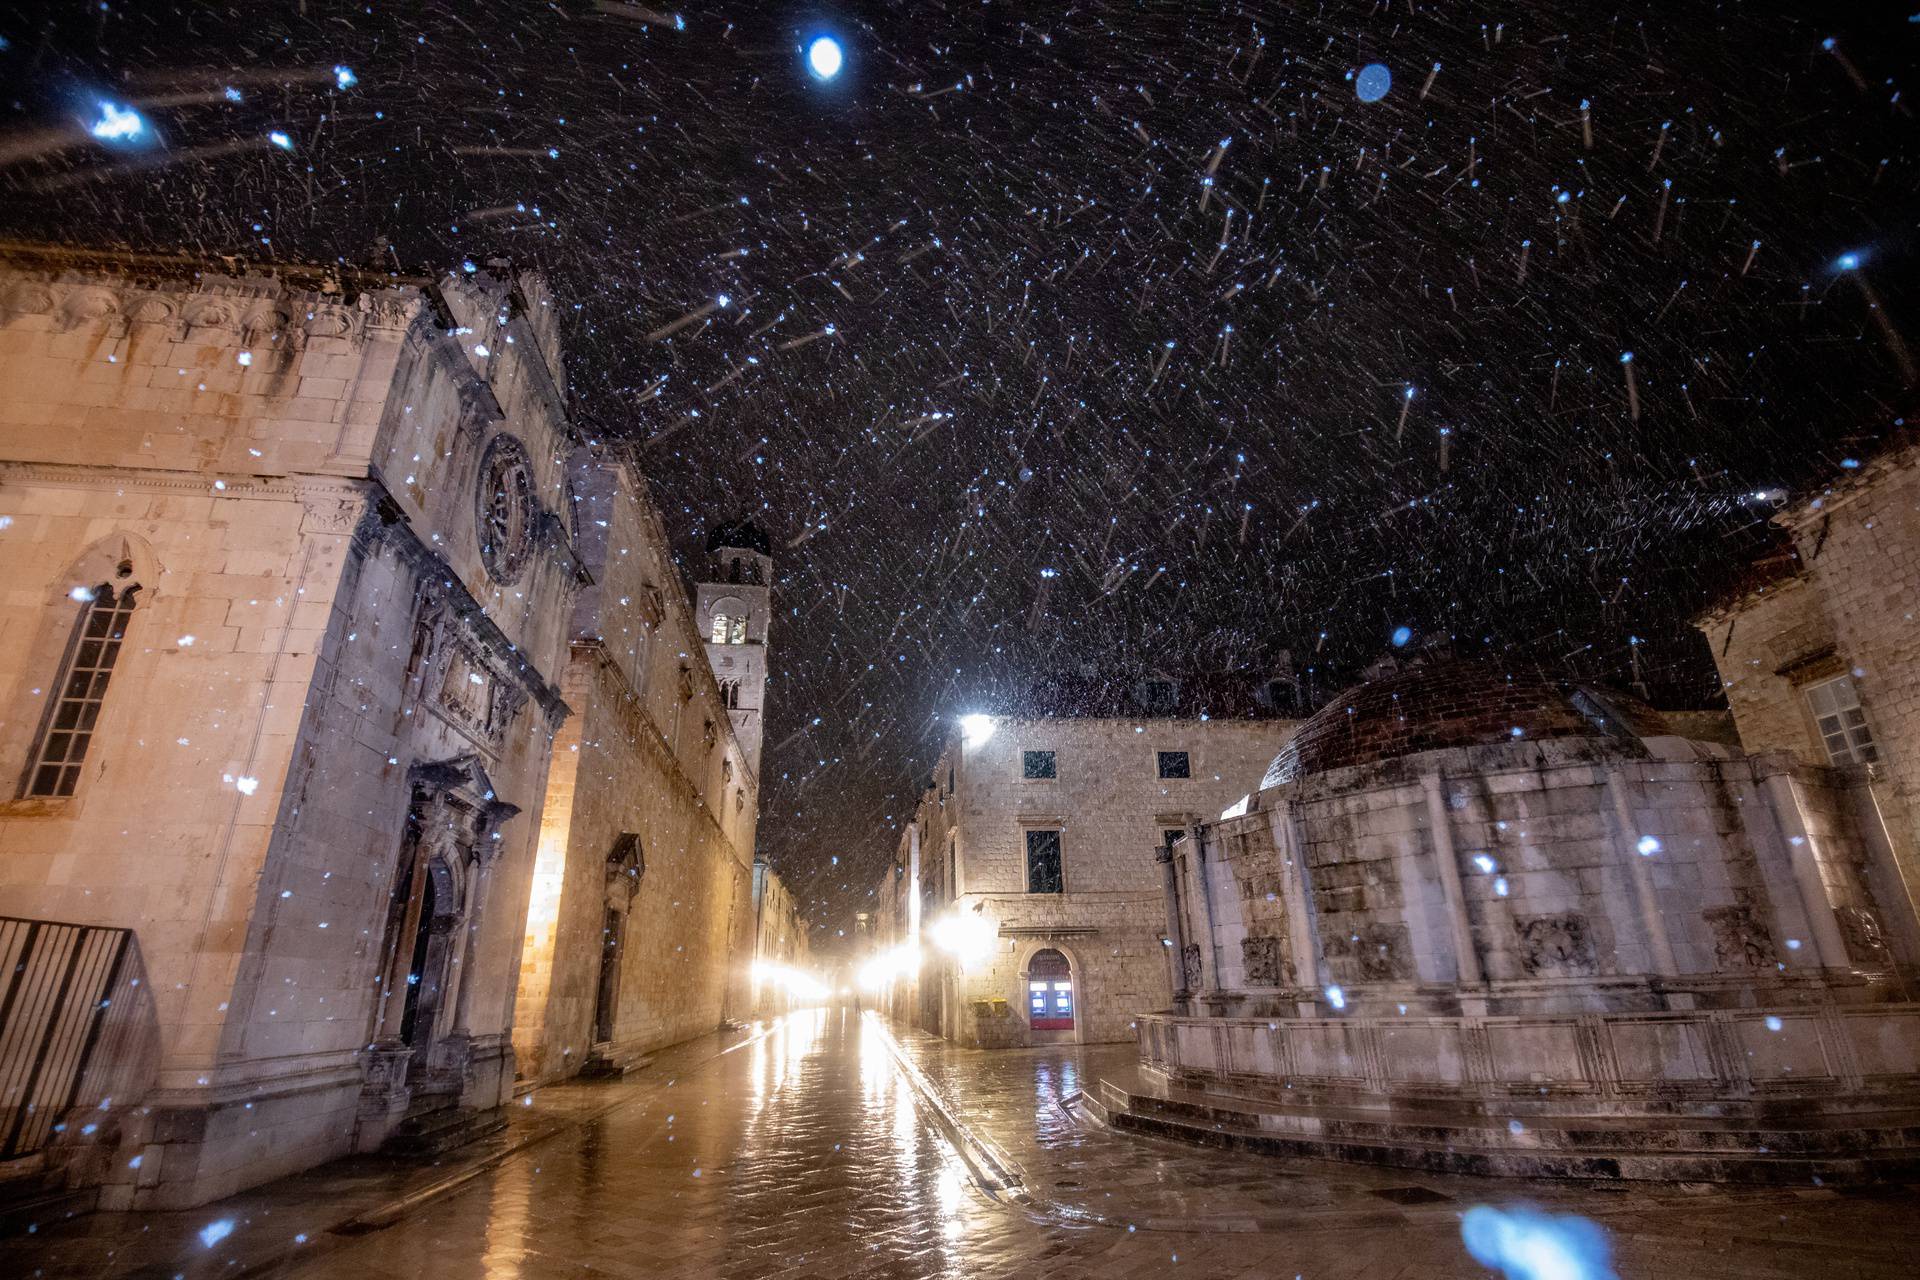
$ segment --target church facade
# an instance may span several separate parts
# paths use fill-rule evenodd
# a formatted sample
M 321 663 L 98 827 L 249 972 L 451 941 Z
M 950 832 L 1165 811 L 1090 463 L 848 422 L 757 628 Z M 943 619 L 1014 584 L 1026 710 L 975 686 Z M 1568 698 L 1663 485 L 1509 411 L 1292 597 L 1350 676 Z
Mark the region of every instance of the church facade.
M 561 940 L 599 991 L 604 924 L 619 893 L 674 903 L 616 974 L 616 1024 L 642 1043 L 709 1029 L 738 1000 L 751 944 L 751 863 L 758 794 L 637 478 L 577 433 L 568 418 L 555 303 L 540 278 L 496 263 L 433 281 L 310 267 L 255 270 L 185 258 L 12 247 L 0 259 L 0 917 L 7 983 L 3 1160 L 52 1187 L 85 1187 L 101 1207 L 188 1207 L 357 1149 L 444 1143 L 483 1129 L 528 1066 L 551 1075 L 552 1044 L 595 1047 L 577 1000 L 514 1048 L 526 946 L 561 762 L 578 809 L 604 808 L 562 860 L 594 867 L 592 928 Z M 670 954 L 698 954 L 671 978 L 666 1013 L 647 1005 L 650 965 Z M 580 796 L 646 791 L 645 814 Z M 555 750 L 618 741 L 618 751 Z

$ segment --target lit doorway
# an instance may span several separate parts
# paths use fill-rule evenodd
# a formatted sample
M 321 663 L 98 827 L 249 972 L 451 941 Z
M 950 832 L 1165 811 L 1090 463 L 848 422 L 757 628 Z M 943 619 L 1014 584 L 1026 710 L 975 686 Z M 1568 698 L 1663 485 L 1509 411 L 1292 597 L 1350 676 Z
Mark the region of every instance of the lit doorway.
M 1070 965 L 1065 956 L 1057 950 L 1045 949 L 1036 953 L 1029 962 L 1027 977 L 1027 996 L 1030 1027 L 1036 1031 L 1073 1031 L 1075 1024 L 1075 1004 Z

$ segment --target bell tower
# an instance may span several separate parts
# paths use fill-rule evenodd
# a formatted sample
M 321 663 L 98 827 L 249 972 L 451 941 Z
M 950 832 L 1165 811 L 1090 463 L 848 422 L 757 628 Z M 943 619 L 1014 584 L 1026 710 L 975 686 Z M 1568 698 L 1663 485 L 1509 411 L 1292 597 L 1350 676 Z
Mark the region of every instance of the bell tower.
M 719 683 L 736 736 L 755 775 L 759 777 L 765 696 L 772 568 L 769 538 L 756 524 L 743 520 L 716 525 L 709 536 L 707 563 L 702 580 L 696 583 L 696 620 L 713 671 Z

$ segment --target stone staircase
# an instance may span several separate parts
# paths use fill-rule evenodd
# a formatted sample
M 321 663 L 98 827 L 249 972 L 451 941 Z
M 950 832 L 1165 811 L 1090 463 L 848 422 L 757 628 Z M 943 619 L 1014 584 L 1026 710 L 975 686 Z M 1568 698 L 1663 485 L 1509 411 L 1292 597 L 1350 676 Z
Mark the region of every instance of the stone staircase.
M 1389 1111 L 1300 1106 L 1169 1088 L 1164 1095 L 1134 1092 L 1103 1079 L 1080 1100 L 1087 1111 L 1117 1129 L 1266 1154 L 1370 1163 L 1437 1173 L 1524 1178 L 1819 1185 L 1920 1178 L 1920 1111 L 1908 1109 L 1838 1115 L 1788 1112 L 1759 1121 L 1746 1118 L 1543 1116 L 1506 1119 L 1411 1103 Z
M 60 1171 L 47 1169 L 43 1156 L 36 1154 L 0 1163 L 0 1238 L 25 1234 L 94 1211 L 100 1195 L 97 1188 L 70 1189 Z
M 637 1050 L 622 1050 L 606 1042 L 594 1046 L 580 1073 L 583 1078 L 619 1078 L 644 1068 L 653 1060 L 653 1054 Z
M 405 1157 L 426 1157 L 439 1155 L 503 1130 L 507 1122 L 501 1109 L 479 1111 L 459 1108 L 455 1095 L 428 1095 L 416 1100 L 405 1118 L 381 1147 L 381 1154 Z

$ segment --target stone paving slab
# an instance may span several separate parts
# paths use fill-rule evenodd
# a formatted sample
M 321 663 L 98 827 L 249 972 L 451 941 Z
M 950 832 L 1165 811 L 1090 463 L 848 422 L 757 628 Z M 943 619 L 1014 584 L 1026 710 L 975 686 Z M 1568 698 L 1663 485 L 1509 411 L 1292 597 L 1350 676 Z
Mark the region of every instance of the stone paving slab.
M 1384 1235 L 1422 1259 L 1409 1273 L 1429 1275 L 1459 1250 L 1458 1219 L 1472 1205 L 1529 1206 L 1592 1218 L 1610 1231 L 1622 1258 L 1621 1275 L 1748 1276 L 1913 1276 L 1917 1271 L 1902 1223 L 1920 1209 L 1920 1192 L 1905 1186 L 1869 1190 L 1593 1184 L 1478 1178 L 1228 1152 L 1111 1130 L 1069 1103 L 1101 1078 L 1124 1084 L 1137 1079 L 1133 1046 L 1062 1046 L 1025 1050 L 969 1050 L 909 1029 L 893 1028 L 890 1033 L 959 1122 L 998 1147 L 1019 1171 L 1032 1214 L 1048 1220 L 1107 1224 L 1130 1233 L 1187 1237 L 1186 1261 L 1216 1253 L 1206 1236 L 1273 1236 L 1292 1242 L 1277 1256 L 1334 1265 L 1336 1275 L 1355 1263 L 1354 1242 Z M 1397 1275 L 1392 1255 L 1384 1253 L 1350 1274 Z M 1239 1246 L 1264 1255 L 1269 1246 L 1242 1238 Z M 1630 1257 L 1644 1262 L 1637 1272 L 1623 1264 Z M 1459 1274 L 1486 1274 L 1471 1264 Z
M 397 1160 L 376 1156 L 348 1157 L 189 1211 L 96 1213 L 39 1225 L 28 1234 L 0 1240 L 0 1275 L 66 1280 L 70 1277 L 233 1277 L 270 1271 L 397 1220 L 550 1138 L 586 1125 L 611 1109 L 642 1101 L 665 1088 L 674 1077 L 752 1039 L 750 1033 L 730 1032 L 701 1038 L 662 1052 L 645 1071 L 621 1081 L 573 1082 L 525 1093 L 507 1113 L 505 1129 L 431 1160 Z
M 1621 1280 L 1672 1276 L 1692 1280 L 1913 1276 L 1909 1228 L 1920 1203 L 1909 1188 L 1840 1194 L 1820 1187 L 1759 1193 L 1670 1187 L 1654 1193 L 1435 1177 L 1319 1162 L 1236 1155 L 1120 1133 L 1090 1122 L 1066 1101 L 1099 1071 L 1125 1068 L 1126 1048 L 972 1052 L 885 1028 L 846 1009 L 792 1014 L 763 1037 L 722 1052 L 658 1062 L 636 1082 L 546 1090 L 529 1110 L 565 1121 L 544 1139 L 471 1171 L 465 1182 L 368 1233 L 288 1246 L 299 1213 L 336 1223 L 395 1200 L 404 1178 L 353 1191 L 337 1168 L 281 1185 L 188 1215 L 128 1215 L 65 1227 L 0 1256 L 0 1275 L 172 1277 L 188 1280 L 245 1273 L 295 1280 L 476 1276 L 491 1280 L 947 1280 L 1010 1277 L 1079 1280 L 1169 1276 L 1387 1280 L 1489 1276 L 1461 1248 L 1458 1217 L 1469 1205 L 1529 1202 L 1594 1218 L 1612 1235 Z M 983 1192 L 918 1095 L 917 1079 L 938 1093 L 948 1118 L 1000 1153 L 1020 1184 Z M 232 1236 L 209 1249 L 192 1233 L 228 1213 L 240 1218 Z

